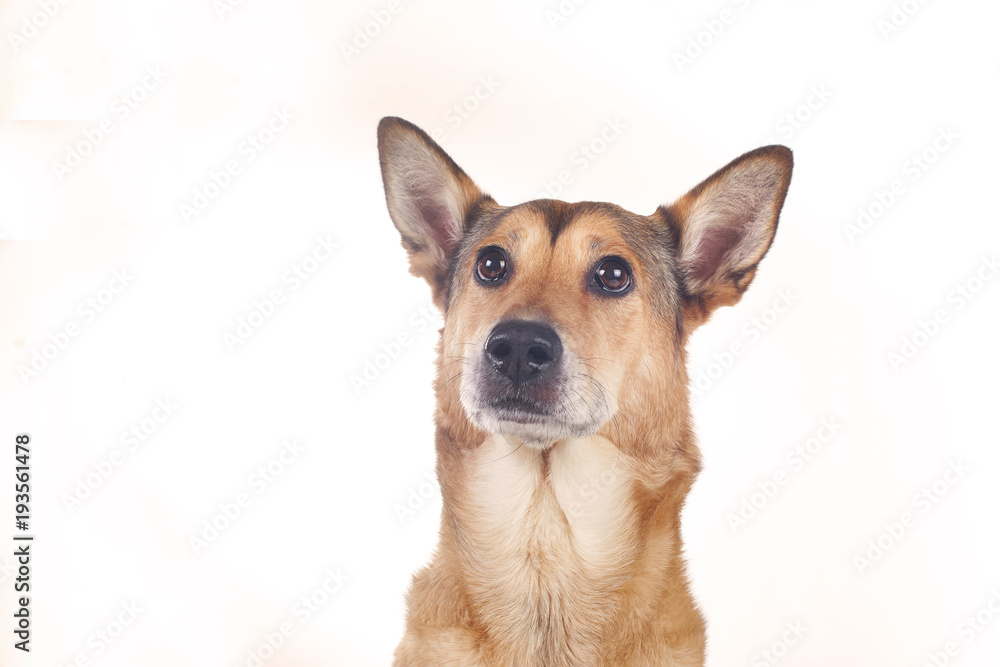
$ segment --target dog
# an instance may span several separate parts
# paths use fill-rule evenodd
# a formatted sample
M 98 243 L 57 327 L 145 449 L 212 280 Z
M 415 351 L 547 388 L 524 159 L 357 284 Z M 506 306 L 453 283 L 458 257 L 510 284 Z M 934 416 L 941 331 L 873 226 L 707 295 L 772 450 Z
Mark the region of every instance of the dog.
M 685 343 L 715 309 L 738 302 L 772 243 L 791 177 L 793 153 L 785 146 L 765 146 L 733 160 L 673 203 L 643 217 L 610 203 L 537 200 L 504 207 L 483 191 L 423 130 L 400 118 L 385 117 L 378 126 L 379 159 L 389 214 L 407 251 L 411 273 L 426 280 L 443 317 L 435 382 L 437 471 L 443 502 L 439 543 L 431 563 L 415 576 L 407 596 L 406 631 L 393 656 L 396 667 L 486 666 L 543 667 L 647 665 L 695 666 L 705 663 L 705 623 L 690 593 L 682 552 L 679 513 L 701 465 L 690 418 Z

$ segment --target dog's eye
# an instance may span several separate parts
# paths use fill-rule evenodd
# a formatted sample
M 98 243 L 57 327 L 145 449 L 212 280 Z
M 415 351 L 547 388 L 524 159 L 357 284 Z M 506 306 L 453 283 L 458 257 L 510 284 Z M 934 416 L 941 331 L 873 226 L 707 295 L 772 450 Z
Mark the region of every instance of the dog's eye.
M 498 248 L 488 248 L 480 254 L 477 264 L 476 275 L 479 281 L 483 283 L 495 283 L 504 277 L 507 271 L 507 258 L 503 251 Z
M 611 257 L 603 260 L 599 263 L 594 276 L 595 281 L 600 288 L 607 292 L 619 294 L 627 290 L 631 284 L 631 275 L 627 266 L 624 261 L 618 258 Z

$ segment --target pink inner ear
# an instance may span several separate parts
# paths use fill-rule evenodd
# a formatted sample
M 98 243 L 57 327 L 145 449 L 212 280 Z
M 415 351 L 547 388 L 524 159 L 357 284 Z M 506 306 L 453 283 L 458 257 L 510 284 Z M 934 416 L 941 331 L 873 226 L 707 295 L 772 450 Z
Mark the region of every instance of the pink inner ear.
M 720 226 L 707 228 L 702 234 L 687 270 L 689 278 L 698 282 L 707 282 L 712 280 L 717 274 L 726 257 L 741 241 L 743 235 L 741 231 L 746 221 L 738 221 L 742 223 L 734 226 Z
M 431 235 L 433 240 L 446 256 L 450 255 L 456 244 L 455 226 L 451 212 L 447 206 L 430 199 L 421 199 L 416 202 L 417 208 Z

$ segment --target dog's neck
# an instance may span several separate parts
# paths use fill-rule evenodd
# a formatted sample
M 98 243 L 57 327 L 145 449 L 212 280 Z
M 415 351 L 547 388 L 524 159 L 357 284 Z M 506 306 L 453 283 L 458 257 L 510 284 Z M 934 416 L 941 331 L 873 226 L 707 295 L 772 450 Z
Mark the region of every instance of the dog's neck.
M 486 435 L 478 442 L 457 443 L 447 431 L 438 431 L 439 469 L 445 501 L 442 544 L 448 544 L 463 572 L 470 615 L 477 618 L 508 664 L 562 665 L 569 655 L 576 664 L 601 664 L 603 657 L 584 653 L 613 643 L 622 613 L 638 624 L 654 621 L 649 608 L 633 608 L 631 589 L 642 585 L 649 600 L 686 594 L 680 557 L 679 511 L 699 466 L 696 448 L 677 441 L 639 448 L 612 441 L 615 432 L 559 441 L 542 450 L 500 436 Z M 658 462 L 649 461 L 648 452 L 657 452 Z M 525 638 L 535 638 L 535 644 L 518 644 Z M 474 439 L 482 432 L 465 430 Z M 648 454 L 637 458 L 636 449 Z
M 631 553 L 638 530 L 637 519 L 631 509 L 632 500 L 630 488 L 634 475 L 616 447 L 604 437 L 595 435 L 587 438 L 561 441 L 544 450 L 533 449 L 497 436 L 490 436 L 473 455 L 469 488 L 470 497 L 480 510 L 476 526 L 468 526 L 470 537 L 481 535 L 488 538 L 481 544 L 469 543 L 474 549 L 489 557 L 477 565 L 485 573 L 534 563 L 540 571 L 545 564 L 577 563 L 582 572 L 611 578 Z
M 614 594 L 624 581 L 627 567 L 638 547 L 636 517 L 630 510 L 629 475 L 614 446 L 601 436 L 559 442 L 542 452 L 493 436 L 474 453 L 470 469 L 469 499 L 477 507 L 475 519 L 460 526 L 466 547 L 465 571 L 483 603 L 478 611 L 496 627 L 504 627 L 508 637 L 538 637 L 538 646 L 515 647 L 526 661 L 532 658 L 549 665 L 560 656 L 574 655 L 585 664 L 597 657 L 579 655 L 582 646 L 597 646 L 602 626 L 593 620 L 610 613 Z M 584 615 L 574 609 L 587 609 Z

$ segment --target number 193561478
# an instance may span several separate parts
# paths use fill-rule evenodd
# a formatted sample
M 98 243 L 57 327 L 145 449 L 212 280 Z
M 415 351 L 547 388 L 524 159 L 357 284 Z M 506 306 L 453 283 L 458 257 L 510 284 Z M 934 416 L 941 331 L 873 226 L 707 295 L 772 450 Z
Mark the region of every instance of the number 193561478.
M 23 531 L 28 530 L 30 515 L 30 436 L 26 434 L 18 434 L 15 439 L 15 456 L 17 465 L 15 469 L 15 509 L 16 513 L 15 524 L 18 529 Z

